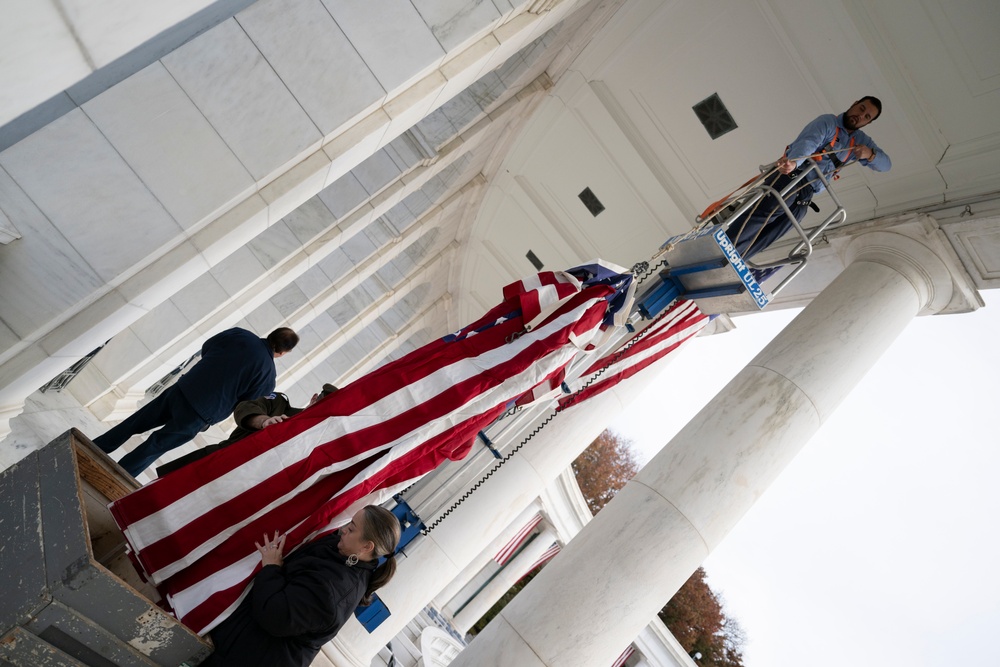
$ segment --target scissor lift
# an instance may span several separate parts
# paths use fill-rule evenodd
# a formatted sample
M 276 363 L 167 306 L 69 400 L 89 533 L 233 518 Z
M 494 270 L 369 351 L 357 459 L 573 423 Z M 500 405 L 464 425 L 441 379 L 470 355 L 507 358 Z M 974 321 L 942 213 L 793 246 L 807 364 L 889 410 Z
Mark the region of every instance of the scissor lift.
M 798 173 L 779 193 L 765 181 L 774 171 L 774 164 L 761 166 L 761 174 L 740 193 L 718 202 L 708 215 L 698 216 L 695 229 L 688 233 L 670 238 L 662 245 L 654 260 L 665 255 L 666 267 L 659 275 L 661 282 L 640 296 L 638 308 L 644 318 L 653 317 L 677 298 L 682 297 L 695 301 L 705 314 L 743 312 L 763 308 L 804 269 L 813 250 L 813 243 L 829 226 L 846 221 L 846 211 L 815 161 L 807 159 Z M 737 221 L 765 197 L 772 194 L 783 209 L 800 241 L 784 258 L 769 262 L 756 262 L 742 258 L 726 233 L 730 224 Z M 807 232 L 795 218 L 784 198 L 803 185 L 811 173 L 823 183 L 834 202 L 835 208 L 820 225 Z M 757 281 L 752 271 L 782 266 L 793 267 L 769 293 Z

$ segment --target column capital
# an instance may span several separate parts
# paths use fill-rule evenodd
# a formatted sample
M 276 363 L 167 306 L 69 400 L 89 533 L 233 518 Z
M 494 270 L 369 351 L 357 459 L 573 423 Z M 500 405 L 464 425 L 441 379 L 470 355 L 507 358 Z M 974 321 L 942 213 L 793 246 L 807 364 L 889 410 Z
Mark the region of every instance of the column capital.
M 976 310 L 983 305 L 971 278 L 934 218 L 924 214 L 909 215 L 883 219 L 877 227 L 867 229 L 852 238 L 844 250 L 845 265 L 860 261 L 874 262 L 891 268 L 903 275 L 913 286 L 920 300 L 920 315 L 965 312 Z

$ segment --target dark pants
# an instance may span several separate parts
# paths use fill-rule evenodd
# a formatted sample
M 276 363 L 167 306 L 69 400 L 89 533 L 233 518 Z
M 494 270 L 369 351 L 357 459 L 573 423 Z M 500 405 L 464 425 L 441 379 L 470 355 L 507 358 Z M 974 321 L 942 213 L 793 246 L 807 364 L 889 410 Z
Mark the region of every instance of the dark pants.
M 179 469 L 216 451 L 223 449 L 233 443 L 226 442 L 206 446 L 176 459 L 156 468 L 157 477 L 161 477 L 169 473 Z
M 175 386 L 171 386 L 128 418 L 102 435 L 94 439 L 94 443 L 106 453 L 113 452 L 132 436 L 162 426 L 159 430 L 154 432 L 137 448 L 117 462 L 133 476 L 138 475 L 164 453 L 182 445 L 194 438 L 199 432 L 209 425 L 193 408 Z
M 745 214 L 732 220 L 727 230 L 727 234 L 743 258 L 748 259 L 767 248 L 792 228 L 792 223 L 774 195 L 768 195 L 758 202 L 749 217 Z M 806 182 L 799 184 L 800 189 L 787 195 L 785 199 L 796 220 L 801 221 L 806 213 L 814 192 L 810 184 Z M 795 176 L 796 172 L 790 175 L 778 174 L 770 183 L 771 187 L 778 191 L 785 187 Z

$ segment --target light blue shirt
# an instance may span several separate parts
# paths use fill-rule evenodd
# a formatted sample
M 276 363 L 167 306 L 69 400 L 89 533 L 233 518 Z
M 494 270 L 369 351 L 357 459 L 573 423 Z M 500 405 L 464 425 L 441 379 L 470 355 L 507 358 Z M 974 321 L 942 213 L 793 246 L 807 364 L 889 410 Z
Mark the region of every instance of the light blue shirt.
M 815 153 L 830 150 L 837 150 L 836 156 L 842 162 L 846 162 L 853 155 L 847 149 L 852 138 L 855 146 L 862 145 L 871 148 L 875 154 L 872 160 L 857 160 L 860 164 L 876 171 L 883 172 L 891 169 L 891 161 L 887 153 L 878 147 L 872 139 L 861 130 L 848 131 L 843 124 L 843 115 L 824 114 L 820 116 L 806 125 L 798 136 L 787 149 L 786 156 L 790 159 L 795 158 L 798 165 L 802 164 L 807 157 Z M 835 168 L 832 160 L 826 154 L 821 161 L 817 161 L 824 175 L 828 178 Z M 813 176 L 813 188 L 818 193 L 824 189 L 823 184 Z M 836 136 L 833 146 L 830 145 Z

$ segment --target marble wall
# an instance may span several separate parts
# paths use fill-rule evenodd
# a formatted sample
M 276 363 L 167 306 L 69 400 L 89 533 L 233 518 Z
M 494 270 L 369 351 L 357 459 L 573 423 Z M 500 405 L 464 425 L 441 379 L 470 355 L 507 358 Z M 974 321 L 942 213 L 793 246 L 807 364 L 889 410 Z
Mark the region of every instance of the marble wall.
M 112 64 L 164 31 L 213 5 L 233 5 L 237 3 L 208 0 L 176 0 L 135 3 L 123 0 L 95 3 L 78 0 L 16 0 L 4 4 L 5 21 L 0 22 L 0 79 L 4 81 L 5 94 L 0 102 L 0 126 L 75 84 L 93 73 Z

